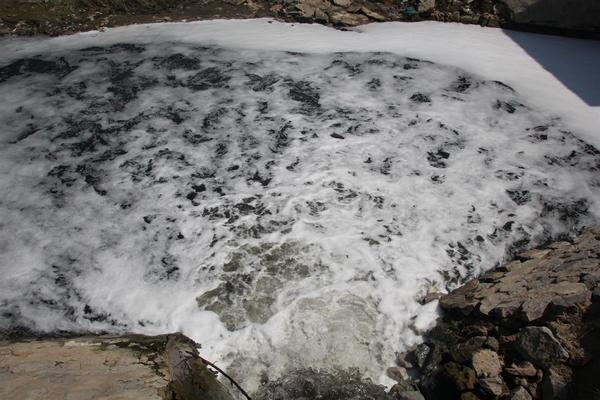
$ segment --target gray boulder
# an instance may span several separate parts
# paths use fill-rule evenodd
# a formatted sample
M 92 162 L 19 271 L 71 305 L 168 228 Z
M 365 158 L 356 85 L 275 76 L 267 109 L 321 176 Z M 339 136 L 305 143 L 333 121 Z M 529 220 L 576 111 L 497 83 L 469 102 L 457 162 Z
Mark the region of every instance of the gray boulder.
M 520 330 L 517 336 L 516 345 L 518 350 L 522 356 L 545 369 L 551 367 L 553 364 L 567 360 L 569 356 L 568 352 L 564 348 L 549 329 L 547 327 L 529 326 Z

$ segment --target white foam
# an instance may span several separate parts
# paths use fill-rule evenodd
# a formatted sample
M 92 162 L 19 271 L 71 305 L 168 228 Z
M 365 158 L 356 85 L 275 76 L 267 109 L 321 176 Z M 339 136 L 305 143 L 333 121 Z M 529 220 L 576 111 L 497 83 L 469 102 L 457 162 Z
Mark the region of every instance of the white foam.
M 435 319 L 435 302 L 422 307 L 415 299 L 430 286 L 443 290 L 501 262 L 510 248 L 523 239 L 529 246 L 595 223 L 600 215 L 598 171 L 600 156 L 577 137 L 596 143 L 596 107 L 585 105 L 498 30 L 434 23 L 369 25 L 349 33 L 321 27 L 256 20 L 137 26 L 44 40 L 10 39 L 0 41 L 2 66 L 22 57 L 40 54 L 45 59 L 63 58 L 80 67 L 64 77 L 32 73 L 0 84 L 8 99 L 0 107 L 1 141 L 0 160 L 0 263 L 4 275 L 0 285 L 1 324 L 28 324 L 38 329 L 104 329 L 159 333 L 180 330 L 202 343 L 204 356 L 226 366 L 252 389 L 265 369 L 272 377 L 294 367 L 359 367 L 369 376 L 386 382 L 381 372 L 394 362 L 395 353 L 415 343 Z M 228 77 L 227 84 L 193 91 L 186 82 L 197 72 L 213 65 Z M 198 58 L 200 65 L 190 71 L 161 67 L 161 59 L 176 52 Z M 305 81 L 319 94 L 317 109 L 290 94 L 294 84 Z M 196 298 L 226 283 L 232 284 L 215 307 L 212 297 L 199 308 Z M 278 77 L 268 91 L 251 90 L 249 74 Z M 76 50 L 125 42 L 145 45 L 141 50 Z M 597 43 L 547 37 L 548 42 L 565 41 L 579 49 L 595 50 Z M 140 90 L 119 107 L 114 90 Z M 200 183 L 207 185 L 192 201 L 185 197 Z M 464 91 L 453 88 L 461 76 L 470 83 Z M 189 132 L 211 140 L 190 143 Z M 417 92 L 429 97 L 431 102 L 410 100 Z M 512 198 L 507 191 L 523 191 L 524 199 Z M 203 128 L 205 119 L 217 110 L 211 126 Z M 112 159 L 98 160 L 108 150 L 115 152 Z M 23 137 L 32 123 L 38 131 Z M 406 60 L 405 55 L 437 62 Z M 515 92 L 493 80 L 501 80 L 515 88 Z M 92 140 L 81 153 L 82 139 Z M 395 54 L 360 53 L 384 50 Z M 117 128 L 134 120 L 132 128 Z M 287 123 L 284 138 L 276 139 Z

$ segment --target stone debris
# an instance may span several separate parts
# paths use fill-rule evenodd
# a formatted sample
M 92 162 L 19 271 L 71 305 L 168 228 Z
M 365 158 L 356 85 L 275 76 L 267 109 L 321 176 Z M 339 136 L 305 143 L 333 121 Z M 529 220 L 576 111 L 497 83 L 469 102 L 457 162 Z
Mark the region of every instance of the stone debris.
M 439 303 L 444 315 L 436 327 L 426 335 L 425 342 L 397 359 L 410 361 L 408 372 L 414 378 L 426 399 L 444 398 L 479 399 L 510 399 L 514 400 L 591 398 L 600 391 L 597 377 L 600 372 L 600 305 L 598 301 L 600 269 L 600 228 L 586 230 L 572 242 L 558 242 L 519 254 L 516 260 L 486 273 L 441 298 Z

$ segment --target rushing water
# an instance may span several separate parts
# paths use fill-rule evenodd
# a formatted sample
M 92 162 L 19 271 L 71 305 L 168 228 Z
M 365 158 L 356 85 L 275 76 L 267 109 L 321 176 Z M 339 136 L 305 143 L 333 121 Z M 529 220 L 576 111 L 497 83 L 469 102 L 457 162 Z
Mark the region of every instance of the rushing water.
M 42 55 L 0 66 L 0 173 L 0 327 L 26 326 L 36 330 L 129 330 L 151 333 L 182 330 L 203 344 L 203 351 L 253 388 L 266 370 L 271 376 L 296 367 L 357 367 L 375 379 L 394 361 L 394 353 L 415 342 L 435 316 L 434 303 L 423 307 L 415 300 L 431 287 L 448 288 L 497 264 L 511 252 L 593 224 L 599 216 L 600 152 L 570 132 L 561 120 L 532 109 L 512 88 L 450 67 L 384 53 L 340 53 L 323 55 L 233 50 L 168 43 L 141 46 L 124 44 Z

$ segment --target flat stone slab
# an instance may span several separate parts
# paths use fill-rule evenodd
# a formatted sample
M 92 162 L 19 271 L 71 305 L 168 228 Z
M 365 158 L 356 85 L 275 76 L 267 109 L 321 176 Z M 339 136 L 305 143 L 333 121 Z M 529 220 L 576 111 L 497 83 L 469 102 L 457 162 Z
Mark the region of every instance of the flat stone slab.
M 225 389 L 203 365 L 197 365 L 200 361 L 193 342 L 181 334 L 150 337 L 138 335 L 122 336 L 94 336 L 71 339 L 56 339 L 19 342 L 0 342 L 0 399 L 87 400 L 91 399 L 138 400 L 192 399 L 194 395 L 202 392 L 204 399 L 227 400 L 231 398 Z M 197 369 L 198 382 L 191 382 L 181 371 L 181 367 L 173 363 L 177 359 L 182 365 L 186 363 Z

